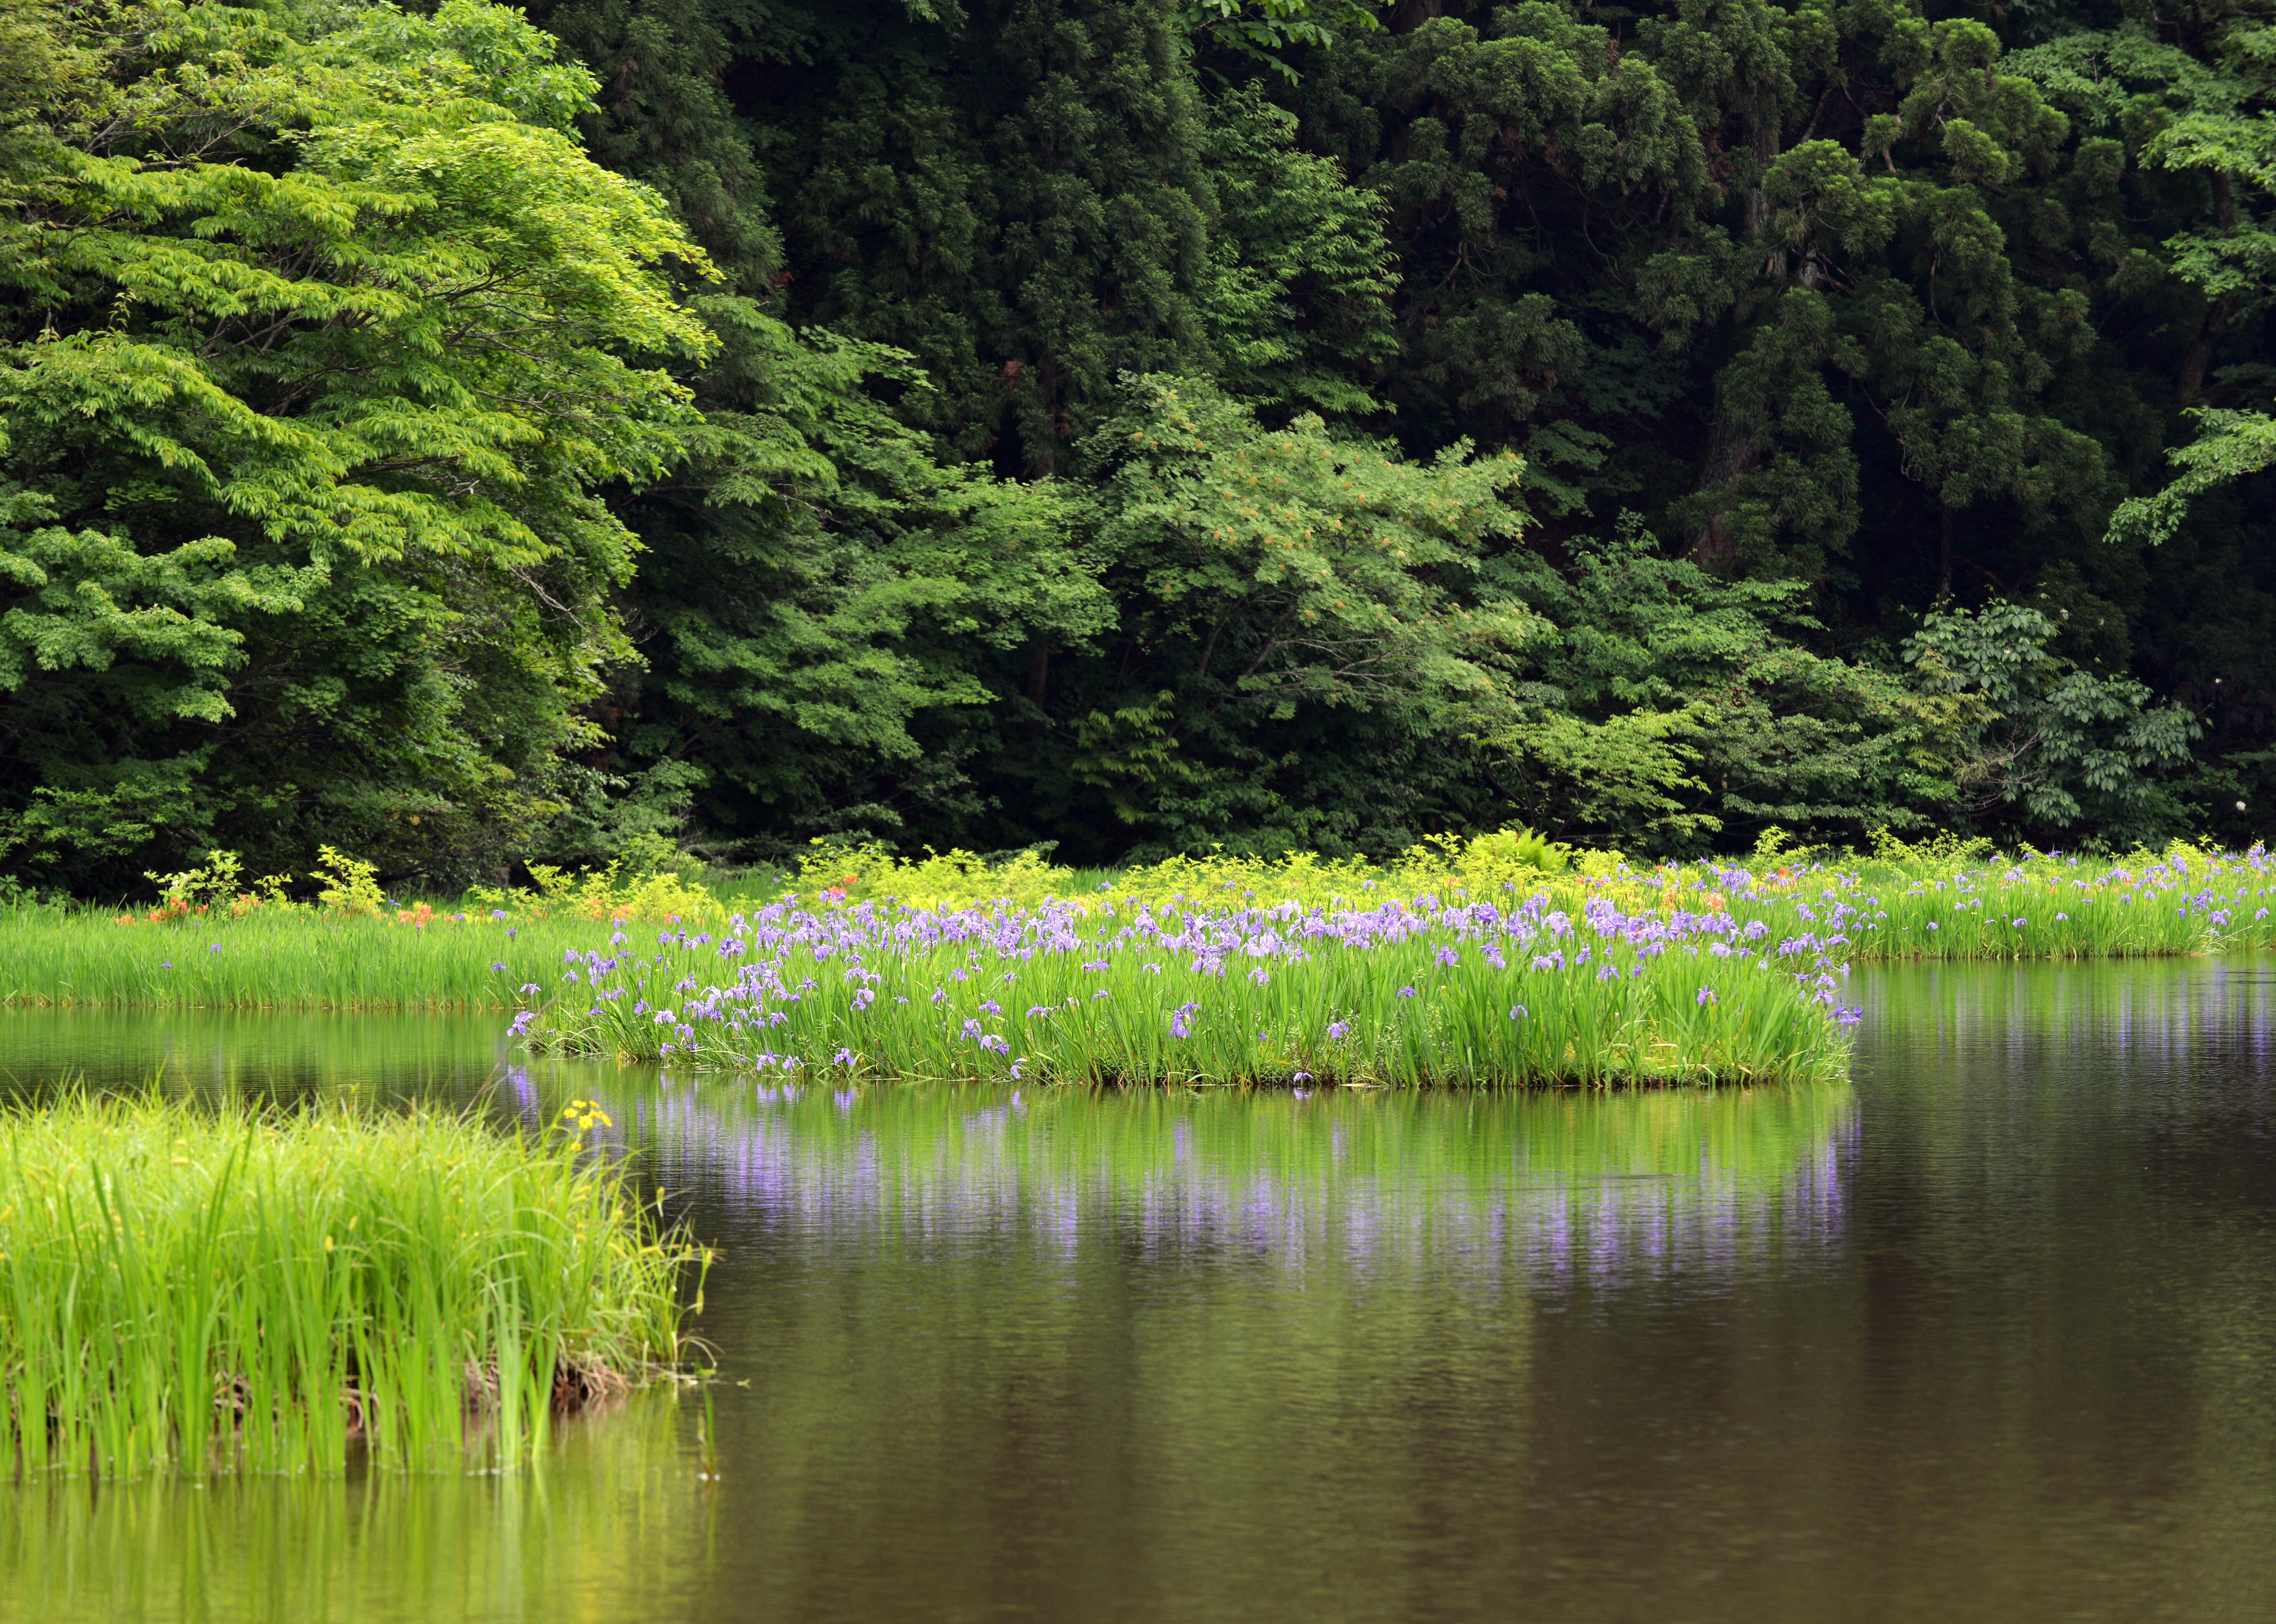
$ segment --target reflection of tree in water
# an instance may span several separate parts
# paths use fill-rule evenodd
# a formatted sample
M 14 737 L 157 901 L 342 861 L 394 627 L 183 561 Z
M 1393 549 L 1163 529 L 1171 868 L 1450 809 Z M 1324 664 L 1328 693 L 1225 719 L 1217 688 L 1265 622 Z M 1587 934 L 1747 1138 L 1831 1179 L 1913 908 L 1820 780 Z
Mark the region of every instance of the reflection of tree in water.
M 584 1074 L 574 1086 L 600 1092 L 649 1174 L 739 1217 L 797 1228 L 818 1246 L 872 1244 L 882 1230 L 910 1241 L 952 1234 L 1028 1235 L 1072 1251 L 1087 1233 L 1149 1255 L 1245 1251 L 1286 1270 L 1334 1259 L 1362 1269 L 1379 1260 L 1559 1275 L 1714 1266 L 1776 1245 L 1829 1237 L 1843 1223 L 1843 1162 L 1855 1138 L 1855 1100 L 1847 1086 L 1601 1095 L 1279 1093 L 800 1088 Z M 552 1078 L 516 1071 L 532 1112 L 558 1091 Z

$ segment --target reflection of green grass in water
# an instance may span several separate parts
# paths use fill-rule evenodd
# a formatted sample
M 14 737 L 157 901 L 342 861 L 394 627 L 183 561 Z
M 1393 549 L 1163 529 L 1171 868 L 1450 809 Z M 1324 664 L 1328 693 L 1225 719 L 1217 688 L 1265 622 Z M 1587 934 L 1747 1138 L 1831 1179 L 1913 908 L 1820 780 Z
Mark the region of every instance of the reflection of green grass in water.
M 702 1490 L 685 1453 L 691 1408 L 668 1393 L 649 1393 L 591 1417 L 561 1423 L 543 1472 L 527 1475 L 373 1473 L 358 1480 L 274 1476 L 221 1478 L 197 1488 L 166 1477 L 102 1486 L 9 1483 L 0 1521 L 0 1618 L 64 1621 L 139 1619 L 274 1620 L 322 1624 L 374 1618 L 455 1620 L 478 1610 L 485 1616 L 554 1620 L 637 1615 L 640 1576 L 700 1565 L 708 1527 Z
M 1666 1175 L 1765 1194 L 1780 1188 L 1832 1144 L 1855 1111 L 1847 1083 L 1623 1095 L 1415 1094 L 1408 1091 L 1330 1091 L 1301 1100 L 1283 1091 L 1025 1090 L 947 1086 L 845 1091 L 807 1087 L 790 1103 L 751 1089 L 602 1088 L 583 1073 L 576 1085 L 617 1097 L 619 1122 L 639 1115 L 658 1136 L 658 1152 L 708 1155 L 671 1142 L 685 1136 L 732 1136 L 762 1126 L 788 1129 L 792 1158 L 820 1168 L 871 1157 L 882 1181 L 920 1186 L 988 1169 L 1016 1175 L 1039 1193 L 1147 1188 L 1181 1176 L 1238 1186 L 1312 1187 L 1365 1183 L 1483 1190 L 1512 1180 L 1546 1184 Z
M 216 1010 L 102 1010 L 52 1007 L 0 1011 L 0 1092 L 35 1093 L 66 1082 L 136 1091 L 157 1080 L 167 1091 L 187 1090 L 210 1097 L 266 1095 L 286 1101 L 314 1095 L 376 1089 L 391 1097 L 469 1098 L 491 1074 L 505 1038 L 497 1017 L 443 1014 L 269 1013 Z
M 2268 1033 L 2276 1032 L 2276 968 L 2265 960 L 2242 955 L 2226 960 L 2120 964 L 2022 965 L 1946 971 L 1930 968 L 1893 969 L 1857 985 L 1872 1014 L 1860 1033 L 1865 1052 L 1906 1052 L 1982 1045 L 2116 1043 L 2128 1051 L 2152 1044 L 2183 1049 L 2242 1040 L 2265 1047 Z

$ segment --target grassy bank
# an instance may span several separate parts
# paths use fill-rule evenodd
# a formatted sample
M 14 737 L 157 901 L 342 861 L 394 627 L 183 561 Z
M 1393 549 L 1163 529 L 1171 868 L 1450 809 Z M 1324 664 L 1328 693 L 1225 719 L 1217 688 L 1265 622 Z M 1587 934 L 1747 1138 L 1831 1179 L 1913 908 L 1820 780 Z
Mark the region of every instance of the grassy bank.
M 17 1006 L 366 1011 L 511 1010 L 526 985 L 546 983 L 569 947 L 588 945 L 609 927 L 577 916 L 499 917 L 477 910 L 458 910 L 414 923 L 310 910 L 263 909 L 240 916 L 194 917 L 163 923 L 121 926 L 110 914 L 62 907 L 0 907 L 0 1004 Z
M 618 933 L 647 938 L 662 928 L 716 934 L 776 903 L 821 917 L 883 911 L 945 915 L 975 908 L 1024 915 L 1055 907 L 1084 921 L 1127 916 L 1134 906 L 1200 919 L 1289 904 L 1324 915 L 1364 915 L 1384 907 L 1538 904 L 1576 917 L 1602 907 L 1625 917 L 1720 914 L 1787 938 L 1817 937 L 1836 963 L 1916 958 L 1954 960 L 2162 956 L 2264 948 L 2276 939 L 2276 868 L 2263 853 L 2228 856 L 2181 846 L 2114 861 L 2041 855 L 1987 861 L 1962 852 L 1908 851 L 1884 859 L 1634 866 L 1596 854 L 1572 868 L 1540 844 L 1495 837 L 1422 847 L 1390 864 L 1215 858 L 1104 873 L 1054 869 L 1028 857 L 995 866 L 958 854 L 914 862 L 844 849 L 816 851 L 787 886 L 756 896 L 722 896 L 672 878 L 557 880 L 550 891 L 474 892 L 455 903 L 383 904 L 376 889 L 356 906 L 284 905 L 247 896 L 137 913 L 57 905 L 0 905 L 0 1005 L 385 1011 L 523 1009 L 531 984 L 550 994 L 567 952 L 586 952 Z
M 1987 866 L 1953 854 L 1901 852 L 1855 868 L 1779 863 L 1553 874 L 1485 843 L 1417 854 L 1392 872 L 1311 862 L 1186 864 L 1109 882 L 1094 893 L 961 906 L 855 899 L 883 879 L 916 892 L 927 877 L 921 864 L 866 877 L 850 867 L 815 902 L 779 902 L 710 930 L 673 927 L 644 944 L 625 930 L 559 968 L 550 1000 L 516 1018 L 535 1047 L 747 1072 L 914 1079 L 1001 1077 L 1044 1081 L 1613 1085 L 1801 1080 L 1838 1074 L 1845 1061 L 1839 978 L 1859 960 L 2123 956 L 2266 945 L 2271 873 L 2262 853 L 2233 859 L 2179 848 L 2127 865 L 2044 856 Z
M 355 1440 L 380 1464 L 454 1468 L 477 1431 L 508 1464 L 544 1438 L 551 1414 L 621 1387 L 677 1355 L 679 1275 L 691 1258 L 576 1140 L 588 1118 L 571 1118 L 543 1144 L 500 1136 L 469 1120 L 431 1113 L 385 1116 L 335 1111 L 278 1117 L 162 1100 L 72 1097 L 44 1108 L 0 1112 L 0 1476 L 43 1472 L 128 1476 L 152 1469 L 339 1472 Z
M 1025 859 L 994 866 L 959 854 L 910 862 L 871 851 L 819 848 L 771 899 L 725 899 L 673 878 L 548 877 L 536 891 L 473 894 L 460 908 L 384 905 L 368 877 L 312 905 L 186 888 L 163 907 L 119 916 L 54 907 L 0 909 L 0 1002 L 101 1007 L 512 1011 L 514 1032 L 545 1048 L 737 1070 L 797 1069 L 855 1077 L 1611 1083 L 1764 1080 L 1822 1074 L 1840 1066 L 1839 977 L 1850 964 L 1874 960 L 2105 958 L 2264 949 L 2275 935 L 2276 875 L 2264 852 L 2227 856 L 2180 846 L 2119 861 L 1888 846 L 1876 858 L 1825 864 L 1779 858 L 1639 869 L 1603 853 L 1577 860 L 1527 837 L 1427 845 L 1389 864 L 1210 858 L 1092 877 Z

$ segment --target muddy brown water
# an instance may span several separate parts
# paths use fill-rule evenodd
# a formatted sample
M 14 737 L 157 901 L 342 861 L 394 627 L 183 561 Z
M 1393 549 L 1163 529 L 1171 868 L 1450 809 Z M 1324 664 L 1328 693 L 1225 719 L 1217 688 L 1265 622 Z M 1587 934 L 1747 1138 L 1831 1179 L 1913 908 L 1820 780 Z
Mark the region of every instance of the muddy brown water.
M 1585 1097 L 782 1089 L 590 1065 L 522 1065 L 489 1021 L 0 1013 L 0 1085 L 36 1091 L 72 1074 L 102 1084 L 452 1099 L 536 1122 L 580 1096 L 603 1103 L 620 1144 L 718 1259 L 696 1329 L 717 1353 L 714 1380 L 568 1426 L 540 1468 L 525 1474 L 0 1485 L 0 1620 L 2261 1620 L 2276 1614 L 2276 960 L 1893 971 L 1862 977 L 1854 1080 L 1828 1089 Z

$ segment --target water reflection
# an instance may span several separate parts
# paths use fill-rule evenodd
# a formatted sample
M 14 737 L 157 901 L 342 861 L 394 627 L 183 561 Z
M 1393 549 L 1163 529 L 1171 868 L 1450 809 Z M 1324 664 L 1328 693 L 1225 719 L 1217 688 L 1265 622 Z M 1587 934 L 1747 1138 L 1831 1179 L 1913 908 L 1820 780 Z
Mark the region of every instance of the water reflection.
M 0 1093 L 32 1094 L 80 1081 L 110 1090 L 149 1087 L 260 1097 L 288 1102 L 345 1095 L 473 1100 L 497 1078 L 508 1052 L 499 1019 L 486 1015 L 258 1014 L 231 1011 L 0 1010 Z
M 1863 976 L 1855 1089 L 1627 1096 L 1114 1094 L 822 1087 L 799 1092 L 567 1063 L 512 1065 L 492 1023 L 0 1015 L 0 1066 L 30 1089 L 78 1069 L 99 1083 L 147 1083 L 162 1057 L 175 1087 L 434 1097 L 538 1124 L 573 1097 L 600 1099 L 618 1122 L 612 1142 L 720 1254 L 700 1324 L 720 1363 L 712 1384 L 576 1430 L 538 1476 L 0 1489 L 0 1620 L 781 1618 L 2187 1619 L 2276 1615 L 2276 1098 L 2270 1078 L 2276 960 L 2247 962 L 1915 968 Z
M 298 1624 L 390 1624 L 412 1620 L 618 1619 L 626 1575 L 649 1571 L 651 1600 L 671 1575 L 697 1575 L 709 1529 L 703 1485 L 685 1468 L 687 1408 L 667 1393 L 635 1399 L 607 1415 L 568 1423 L 543 1470 L 505 1476 L 371 1474 L 316 1483 L 278 1477 L 224 1477 L 196 1489 L 176 1482 L 34 1484 L 0 1491 L 0 1616 L 11 1620 L 214 1620 L 269 1619 Z
M 907 1241 L 949 1234 L 1019 1237 L 1062 1256 L 1108 1235 L 1142 1260 L 1238 1250 L 1286 1270 L 1405 1268 L 1442 1254 L 1470 1274 L 1648 1279 L 1687 1269 L 1729 1269 L 1767 1252 L 1827 1242 L 1842 1226 L 1844 1159 L 1855 1150 L 1856 1100 L 1848 1088 L 1543 1096 L 1325 1091 L 1316 1095 L 765 1086 L 699 1079 L 592 1080 L 618 1125 L 618 1141 L 663 1181 L 737 1216 L 788 1228 L 817 1247 L 869 1247 L 887 1233 Z M 563 1084 L 516 1066 L 506 1086 L 535 1119 Z

